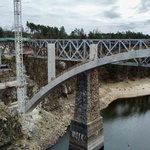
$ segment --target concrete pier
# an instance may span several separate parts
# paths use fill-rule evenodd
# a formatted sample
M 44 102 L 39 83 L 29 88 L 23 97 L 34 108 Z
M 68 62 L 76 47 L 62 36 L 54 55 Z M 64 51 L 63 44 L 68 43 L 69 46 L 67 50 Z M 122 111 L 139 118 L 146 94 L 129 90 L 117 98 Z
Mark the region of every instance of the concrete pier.
M 99 97 L 98 73 L 97 69 L 93 69 L 95 70 L 88 71 L 81 74 L 77 76 L 76 96 L 75 105 L 74 120 L 72 120 L 70 128 L 70 133 L 69 150 L 97 150 L 101 149 L 102 150 L 104 146 L 103 129 L 103 120 L 99 112 L 100 108 Z
M 51 82 L 52 78 L 55 77 L 55 72 L 56 74 L 55 67 L 56 69 L 55 64 L 55 44 L 48 44 L 48 82 Z

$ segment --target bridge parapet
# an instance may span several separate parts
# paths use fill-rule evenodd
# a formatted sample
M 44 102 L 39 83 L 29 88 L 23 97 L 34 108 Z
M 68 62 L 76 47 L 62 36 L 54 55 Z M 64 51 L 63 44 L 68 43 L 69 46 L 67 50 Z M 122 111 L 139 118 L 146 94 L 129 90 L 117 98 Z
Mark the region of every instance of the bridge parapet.
M 47 47 L 48 43 L 53 43 L 55 44 L 56 54 L 56 59 L 61 60 L 79 61 L 88 60 L 90 57 L 90 45 L 92 44 L 96 44 L 97 46 L 97 48 L 95 48 L 96 54 L 97 52 L 97 57 L 100 58 L 107 56 L 113 55 L 117 53 L 119 53 L 137 50 L 142 49 L 150 49 L 150 39 L 90 39 L 85 39 L 81 40 L 77 39 L 62 39 L 58 40 L 52 39 L 53 40 L 49 39 L 42 40 L 44 39 L 38 40 L 40 39 L 35 39 L 28 42 L 27 41 L 27 45 L 32 47 L 34 50 L 34 57 L 47 57 Z
M 24 47 L 30 48 L 33 49 L 33 53 L 30 57 L 41 58 L 47 58 L 48 56 L 48 44 L 52 43 L 55 44 L 56 55 L 56 59 L 58 60 L 77 61 L 81 61 L 88 60 L 90 57 L 90 45 L 92 44 L 96 44 L 98 48 L 95 48 L 95 53 L 97 53 L 97 58 L 102 58 L 106 56 L 115 55 L 113 54 L 119 53 L 144 49 L 150 49 L 150 39 L 30 39 L 32 40 L 24 41 Z M 0 41 L 0 45 L 2 45 L 5 49 L 5 47 L 9 47 L 13 51 L 14 41 Z

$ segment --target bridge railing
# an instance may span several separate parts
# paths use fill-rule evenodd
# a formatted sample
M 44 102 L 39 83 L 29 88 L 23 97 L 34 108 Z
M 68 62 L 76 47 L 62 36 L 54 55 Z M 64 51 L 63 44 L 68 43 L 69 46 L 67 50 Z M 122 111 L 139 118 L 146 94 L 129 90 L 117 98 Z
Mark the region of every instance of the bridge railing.
M 37 57 L 35 56 L 47 57 L 47 46 L 49 43 L 53 43 L 55 44 L 56 54 L 56 59 L 65 60 L 80 61 L 84 61 L 89 59 L 90 53 L 90 45 L 93 44 L 97 44 L 97 50 L 96 48 L 98 58 L 101 58 L 106 56 L 113 55 L 117 53 L 127 52 L 133 50 L 146 49 L 150 49 L 150 39 L 91 39 L 75 40 L 77 39 L 67 40 L 69 39 L 63 40 L 52 40 L 48 39 L 42 40 L 37 39 L 33 40 L 30 40 L 27 44 L 33 48 L 34 52 L 34 56 Z
M 95 44 L 97 45 L 97 49 L 95 49 L 98 58 L 100 58 L 118 53 L 126 52 L 136 50 L 143 49 L 150 49 L 150 39 L 31 39 L 31 40 L 24 42 L 24 46 L 28 48 L 33 50 L 32 56 L 30 57 L 34 57 L 47 58 L 48 55 L 47 50 L 47 45 L 51 43 L 54 43 L 55 45 L 56 55 L 56 59 L 59 60 L 81 61 L 84 61 L 89 59 L 90 55 L 90 46 L 91 44 Z M 14 43 L 13 41 L 9 41 L 7 42 L 0 42 L 0 45 L 3 45 L 3 47 L 10 47 L 10 54 L 12 50 L 13 54 L 14 52 L 14 47 L 13 49 Z

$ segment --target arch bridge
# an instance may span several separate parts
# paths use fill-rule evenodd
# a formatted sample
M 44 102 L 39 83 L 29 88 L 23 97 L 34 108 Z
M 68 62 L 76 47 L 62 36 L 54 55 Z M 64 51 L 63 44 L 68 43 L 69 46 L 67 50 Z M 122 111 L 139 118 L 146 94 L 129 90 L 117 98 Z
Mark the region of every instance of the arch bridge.
M 36 39 L 32 39 L 32 40 L 24 42 L 24 46 L 32 49 L 33 53 L 28 57 L 39 58 L 48 58 L 48 79 L 49 83 L 44 87 L 27 102 L 25 106 L 25 113 L 32 111 L 49 93 L 53 89 L 67 80 L 77 75 L 76 92 L 75 107 L 74 118 L 71 122 L 70 133 L 69 150 L 77 149 L 76 150 L 84 149 L 86 150 L 101 149 L 104 147 L 103 128 L 103 123 L 102 118 L 99 114 L 100 107 L 99 102 L 99 95 L 98 74 L 97 67 L 107 64 L 112 64 L 125 65 L 150 67 L 150 39 L 112 39 L 76 40 L 69 40 L 71 39 L 62 40 Z M 62 74 L 55 75 L 55 60 L 76 61 L 80 61 L 76 65 L 61 73 Z
M 83 40 L 77 39 L 59 39 L 61 40 L 53 39 L 32 39 L 30 40 L 25 42 L 25 46 L 28 47 L 32 47 L 33 51 L 33 55 L 28 57 L 41 58 L 47 58 L 48 56 L 48 51 L 52 50 L 47 48 L 49 44 L 54 44 L 55 53 L 55 59 L 57 60 L 76 61 L 80 61 L 81 63 L 74 66 L 68 70 L 66 70 L 59 75 L 51 82 L 43 88 L 27 103 L 26 108 L 26 112 L 33 109 L 49 92 L 50 90 L 65 81 L 74 76 L 78 75 L 78 74 L 105 64 L 111 63 L 120 65 L 141 66 L 149 67 L 150 65 L 150 57 L 149 53 L 150 47 L 150 39 L 88 39 L 90 40 L 82 39 Z M 54 53 L 49 53 L 53 54 L 54 56 Z
M 49 83 L 38 92 L 31 100 L 26 103 L 25 110 L 26 112 L 31 111 L 48 95 L 51 90 L 60 84 L 69 79 L 77 75 L 76 92 L 75 106 L 74 119 L 71 121 L 70 132 L 69 150 L 77 149 L 78 150 L 83 149 L 87 150 L 98 149 L 103 149 L 104 145 L 103 130 L 103 123 L 102 118 L 99 114 L 100 107 L 99 103 L 99 99 L 98 72 L 95 68 L 107 64 L 111 63 L 123 65 L 139 66 L 144 66 L 149 67 L 150 57 L 150 40 L 127 40 L 123 40 L 117 39 L 119 40 L 43 40 L 31 40 L 28 44 L 34 48 L 34 55 L 31 57 L 36 57 L 40 58 L 48 56 L 48 68 L 54 68 L 47 72 L 50 73 L 49 79 Z M 55 60 L 54 56 L 56 55 L 56 59 L 60 60 L 77 61 L 81 61 L 81 62 L 69 69 L 56 76 L 55 75 Z

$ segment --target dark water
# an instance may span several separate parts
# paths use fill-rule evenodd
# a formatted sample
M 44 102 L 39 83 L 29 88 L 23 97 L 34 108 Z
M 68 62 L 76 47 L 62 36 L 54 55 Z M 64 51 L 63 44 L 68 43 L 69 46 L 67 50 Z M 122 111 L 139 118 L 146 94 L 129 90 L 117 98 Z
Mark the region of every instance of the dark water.
M 57 145 L 55 145 L 51 148 L 48 150 L 68 150 L 69 142 L 69 128 L 68 131 L 56 144 Z
M 103 128 L 104 126 L 104 136 L 105 150 L 150 150 L 150 98 L 148 97 L 141 97 L 143 98 L 130 99 L 113 101 L 107 109 L 103 110 L 101 114 L 102 114 L 104 121 Z
M 101 112 L 102 117 L 103 115 L 104 139 L 104 150 L 150 150 L 150 97 L 146 96 L 146 97 L 131 99 L 127 99 L 117 100 L 113 102 L 105 109 Z M 54 147 L 49 150 L 68 150 L 69 138 L 69 132 L 67 132 Z

